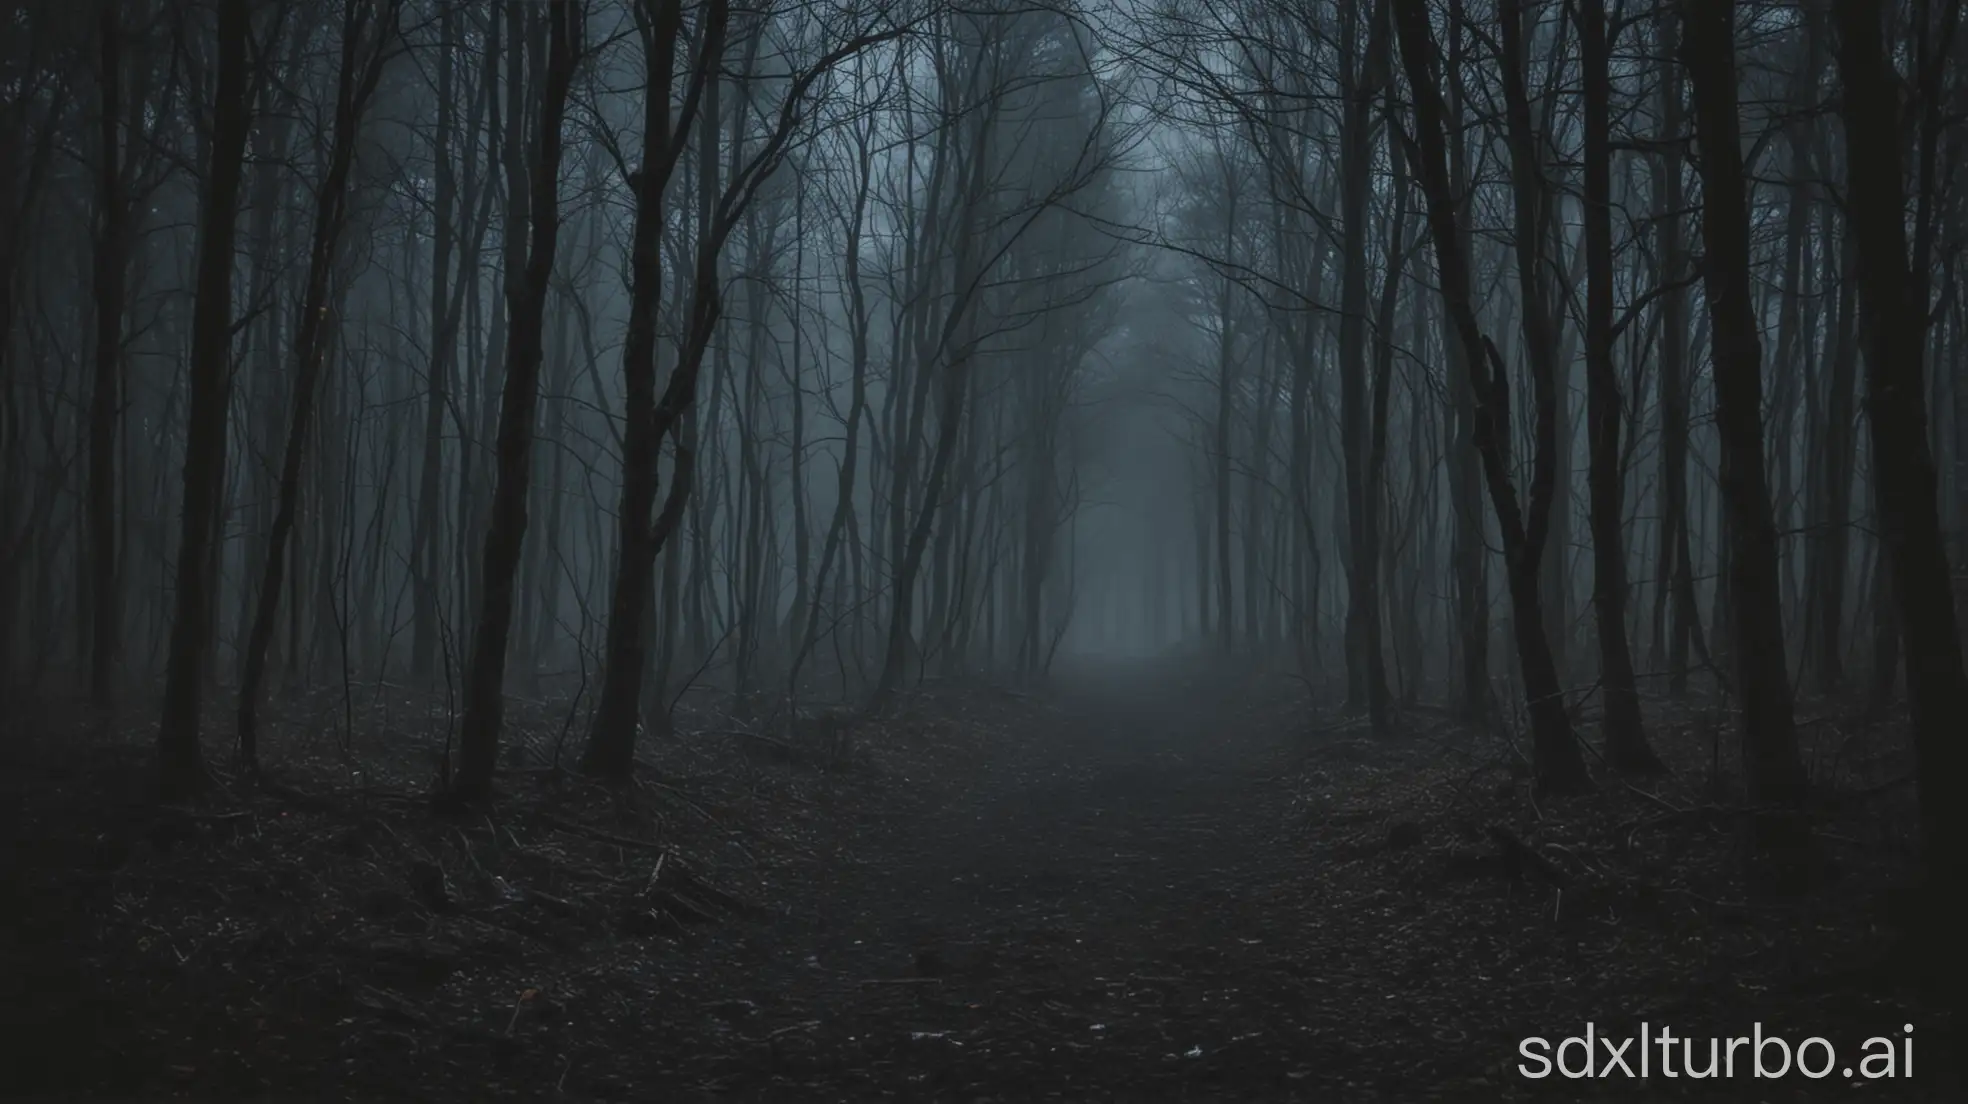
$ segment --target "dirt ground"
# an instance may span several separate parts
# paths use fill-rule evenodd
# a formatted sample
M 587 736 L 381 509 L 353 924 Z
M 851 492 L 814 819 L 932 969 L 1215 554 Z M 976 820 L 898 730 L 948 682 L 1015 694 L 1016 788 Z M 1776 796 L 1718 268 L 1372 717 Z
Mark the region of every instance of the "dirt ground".
M 1063 1100 L 1959 1099 L 1942 1043 L 1952 1025 L 1908 990 L 1885 921 L 1906 854 L 1905 788 L 1891 741 L 1822 724 L 1813 769 L 1839 797 L 1820 812 L 1826 869 L 1808 885 L 1776 888 L 1741 853 L 1730 807 L 1714 795 L 1721 755 L 1696 716 L 1655 725 L 1676 775 L 1642 787 L 1604 776 L 1595 795 L 1539 803 L 1508 745 L 1410 710 L 1400 739 L 1373 741 L 1354 719 L 1311 713 L 1290 684 L 1140 666 L 1080 673 L 1042 695 L 953 687 L 920 691 L 893 713 L 826 739 L 699 710 L 649 746 L 644 783 L 609 792 L 551 767 L 555 744 L 571 759 L 565 703 L 515 704 L 515 757 L 491 812 L 439 817 L 423 798 L 439 746 L 428 703 L 383 690 L 293 702 L 265 753 L 282 781 L 272 792 L 222 788 L 196 809 L 148 804 L 143 723 L 51 708 L 7 733 L 0 811 L 12 858 L 0 889 L 8 1095 L 35 1099 L 1024 1101 Z M 1911 1080 L 1525 1081 L 1517 1040 L 1578 1034 L 1590 1020 L 1601 1035 L 1669 1024 L 1678 1036 L 1824 1036 L 1845 1055 L 1912 1022 L 1922 1049 Z

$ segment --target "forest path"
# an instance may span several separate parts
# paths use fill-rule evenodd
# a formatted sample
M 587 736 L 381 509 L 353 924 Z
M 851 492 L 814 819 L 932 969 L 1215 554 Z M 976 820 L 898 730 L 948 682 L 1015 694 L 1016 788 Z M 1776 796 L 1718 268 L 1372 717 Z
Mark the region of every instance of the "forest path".
M 708 980 L 716 990 L 665 997 L 670 1025 L 632 1084 L 695 1099 L 799 1101 L 1480 1101 L 1630 1098 L 1638 1085 L 1615 1079 L 1552 1086 L 1516 1075 L 1517 1039 L 1654 1020 L 1691 1037 L 1725 1037 L 1751 1022 L 1801 1038 L 1818 1032 L 1858 1041 L 1858 1029 L 1902 1015 L 1890 990 L 1800 992 L 1797 980 L 1860 953 L 1827 943 L 1805 961 L 1784 940 L 1749 923 L 1713 929 L 1705 917 L 1577 891 L 1560 914 L 1548 887 L 1512 884 L 1487 865 L 1480 823 L 1505 823 L 1517 806 L 1505 766 L 1419 734 L 1374 741 L 1349 717 L 1307 727 L 1308 712 L 1242 674 L 1218 679 L 1170 665 L 1144 663 L 1071 673 L 1032 706 L 1033 724 L 977 740 L 965 760 L 915 779 L 889 816 L 842 818 L 836 863 L 819 877 L 786 882 L 779 919 L 759 926 Z M 1797 1078 L 1757 1090 L 1765 1101 L 1845 1098 L 1845 1083 Z M 1646 1099 L 1740 1097 L 1725 1081 L 1661 1083 L 1646 1083 Z M 1898 1083 L 1878 1099 L 1962 1099 Z M 1725 960 L 1686 950 L 1691 939 L 1728 940 Z M 1549 816 L 1573 816 L 1606 799 L 1589 795 Z M 1612 816 L 1659 815 L 1630 805 Z
M 1304 1017 L 1309 924 L 1288 825 L 1284 742 L 1247 724 L 1228 723 L 1224 694 L 1138 666 L 1082 673 L 1057 693 L 1051 720 L 991 745 L 972 776 L 937 780 L 927 802 L 854 842 L 855 863 L 813 904 L 810 958 L 768 988 L 751 1035 L 767 1033 L 772 1045 L 718 1087 L 739 1096 L 782 1093 L 789 1098 L 1086 1099 L 1113 1093 L 1151 1099 L 1285 1097 L 1314 1069 L 1330 1078 L 1334 1056 L 1313 1054 L 1314 1018 Z
M 359 750 L 388 778 L 375 792 L 332 789 L 338 759 L 307 756 L 306 728 L 288 722 L 280 755 L 321 799 L 219 794 L 206 809 L 163 811 L 142 796 L 154 777 L 147 731 L 119 744 L 52 724 L 0 774 L 0 836 L 18 863 L 0 863 L 0 1029 L 27 1057 L 0 1096 L 127 1099 L 726 1101 L 1483 1101 L 1620 1096 L 1628 1082 L 1528 1082 L 1511 1068 L 1522 1036 L 1671 1023 L 1681 1037 L 1825 1036 L 1845 1047 L 1913 1018 L 1903 993 L 1866 975 L 1880 954 L 1871 893 L 1838 884 L 1818 903 L 1759 899 L 1731 871 L 1729 836 L 1692 819 L 1663 822 L 1655 798 L 1619 786 L 1533 809 L 1510 776 L 1508 748 L 1422 728 L 1375 740 L 1352 717 L 1318 719 L 1296 689 L 1249 674 L 1145 663 L 1063 674 L 1054 688 L 1024 699 L 982 687 L 926 689 L 866 726 L 846 771 L 761 754 L 782 744 L 730 735 L 722 713 L 661 746 L 645 786 L 612 790 L 546 772 L 511 772 L 491 814 L 434 817 L 415 787 L 428 763 L 400 738 Z M 1511 878 L 1482 829 L 1497 824 L 1611 866 L 1565 891 Z M 1798 1078 L 1757 1089 L 1767 1101 L 1848 1098 L 1847 1082 Z M 1870 1099 L 1964 1100 L 1944 1081 L 1879 1085 Z M 1736 1095 L 1724 1081 L 1645 1085 L 1646 1099 Z M 1710 872 L 1685 895 L 1669 879 L 1690 853 Z M 1674 801 L 1698 809 L 1703 775 L 1691 766 Z M 1684 741 L 1680 761 L 1697 764 L 1708 750 Z

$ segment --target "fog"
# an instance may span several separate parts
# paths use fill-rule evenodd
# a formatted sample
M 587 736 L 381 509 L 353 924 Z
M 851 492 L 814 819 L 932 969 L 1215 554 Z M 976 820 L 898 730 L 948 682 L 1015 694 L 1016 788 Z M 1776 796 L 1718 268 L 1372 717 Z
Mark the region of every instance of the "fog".
M 736 5 L 717 0 L 127 0 L 101 5 L 22 0 L 0 23 L 0 681 L 11 699 L 138 716 L 167 799 L 280 767 L 270 746 L 292 727 L 382 739 L 396 722 L 357 723 L 359 702 L 416 701 L 422 721 L 391 738 L 436 758 L 440 806 L 474 808 L 498 794 L 548 712 L 581 776 L 619 784 L 692 733 L 833 713 L 865 720 L 980 686 L 1042 697 L 1093 666 L 1289 695 L 1288 712 L 1395 740 L 1444 722 L 1508 745 L 1542 795 L 1659 776 L 1708 713 L 1708 764 L 1749 810 L 1799 809 L 1824 781 L 1824 717 L 1898 726 L 1921 801 L 1923 858 L 1959 874 L 1959 814 L 1936 812 L 1958 757 L 1968 522 L 1968 300 L 1960 294 L 1967 69 L 1956 7 L 1819 0 L 1638 5 L 1543 1 L 817 0 Z

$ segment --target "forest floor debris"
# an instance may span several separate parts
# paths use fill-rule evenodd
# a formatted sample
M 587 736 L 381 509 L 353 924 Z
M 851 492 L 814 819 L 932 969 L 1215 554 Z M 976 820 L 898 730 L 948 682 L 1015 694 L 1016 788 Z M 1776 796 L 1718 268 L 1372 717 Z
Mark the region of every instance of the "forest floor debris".
M 1669 1023 L 1681 1035 L 1824 1035 L 1845 1051 L 1916 1021 L 1928 1046 L 1916 1081 L 1867 1084 L 1865 1099 L 1951 1099 L 1940 1018 L 1918 1010 L 1886 923 L 1913 829 L 1898 730 L 1827 720 L 1812 729 L 1822 861 L 1805 879 L 1776 880 L 1744 857 L 1725 748 L 1706 711 L 1653 703 L 1655 742 L 1674 773 L 1550 802 L 1533 796 L 1510 745 L 1412 709 L 1392 740 L 1308 708 L 1296 686 L 1159 671 L 1110 674 L 1046 695 L 950 686 L 913 693 L 881 718 L 826 726 L 825 743 L 707 709 L 682 712 L 673 734 L 645 737 L 640 781 L 610 789 L 571 774 L 566 701 L 515 701 L 500 801 L 487 812 L 438 816 L 424 797 L 440 770 L 442 705 L 398 689 L 288 701 L 268 729 L 274 787 L 221 786 L 195 808 L 152 803 L 148 714 L 54 709 L 13 721 L 0 778 L 11 865 L 0 893 L 16 934 L 5 952 L 4 1032 L 24 1056 L 10 1087 L 55 1098 L 944 1100 L 1511 1099 L 1635 1092 L 1617 1082 L 1539 1086 L 1516 1075 L 1518 1038 Z M 1850 1085 L 1793 1078 L 1756 1084 L 1764 1100 L 1844 1098 Z M 1743 1083 L 1654 1081 L 1646 1097 L 1739 1096 Z

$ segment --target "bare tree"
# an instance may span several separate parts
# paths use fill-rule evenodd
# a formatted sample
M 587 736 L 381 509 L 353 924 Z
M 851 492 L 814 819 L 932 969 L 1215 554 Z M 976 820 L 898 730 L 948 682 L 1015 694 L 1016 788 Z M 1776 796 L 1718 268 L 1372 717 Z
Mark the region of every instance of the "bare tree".
M 1471 300 L 1469 269 L 1449 181 L 1443 111 L 1436 74 L 1438 56 L 1424 0 L 1394 0 L 1393 14 L 1412 101 L 1414 128 L 1408 155 L 1417 163 L 1443 296 L 1468 364 L 1489 366 L 1476 374 L 1477 414 L 1473 443 L 1479 453 L 1502 537 L 1520 664 L 1531 722 L 1536 767 L 1541 784 L 1556 793 L 1583 788 L 1589 781 L 1558 681 L 1557 669 L 1544 633 L 1538 590 L 1540 557 L 1550 506 L 1550 451 L 1554 449 L 1554 419 L 1547 408 L 1555 401 L 1547 376 L 1537 390 L 1539 437 L 1528 514 L 1519 504 L 1507 463 L 1508 387 L 1502 355 L 1480 329 Z
M 170 798 L 200 789 L 206 778 L 200 741 L 200 706 L 211 642 L 215 601 L 211 557 L 219 515 L 231 373 L 233 246 L 239 193 L 250 121 L 250 0 L 218 0 L 210 149 L 201 206 L 196 302 L 193 320 L 181 530 L 176 567 L 176 603 L 158 742 L 161 790 Z
M 1584 211 L 1588 279 L 1586 337 L 1590 456 L 1590 511 L 1594 569 L 1593 602 L 1597 620 L 1608 759 L 1622 770 L 1655 773 L 1661 765 L 1646 742 L 1627 629 L 1626 608 L 1627 588 L 1623 459 L 1620 449 L 1622 398 L 1614 362 L 1614 288 L 1611 216 L 1611 112 L 1610 49 L 1604 0 L 1576 0 L 1581 67 L 1583 71 Z
M 256 711 L 285 576 L 288 546 L 296 520 L 302 472 L 316 415 L 319 381 L 327 357 L 332 325 L 340 321 L 330 306 L 330 284 L 347 215 L 349 179 L 363 120 L 392 50 L 403 0 L 343 0 L 340 54 L 331 144 L 326 171 L 318 186 L 306 281 L 295 340 L 291 411 L 280 469 L 278 506 L 271 524 L 250 634 L 245 646 L 237 714 L 239 753 L 249 771 L 258 771 Z
M 845 59 L 907 33 L 907 23 L 862 30 L 833 45 L 790 81 L 769 131 L 757 148 L 747 153 L 737 142 L 730 151 L 732 167 L 696 243 L 687 328 L 677 364 L 663 393 L 653 404 L 653 369 L 645 393 L 638 366 L 629 377 L 638 390 L 629 408 L 629 434 L 641 434 L 636 455 L 652 459 L 657 444 L 673 435 L 694 407 L 699 375 L 722 310 L 719 259 L 725 243 L 753 203 L 762 185 L 779 169 L 805 121 L 808 95 Z M 645 666 L 643 643 L 646 596 L 655 557 L 678 526 L 692 486 L 692 454 L 678 438 L 670 491 L 652 526 L 648 519 L 656 490 L 653 469 L 624 480 L 622 548 L 610 612 L 609 644 L 602 696 L 584 759 L 586 769 L 609 777 L 626 777 L 632 770 L 635 732 Z M 661 120 L 645 119 L 645 150 L 665 160 L 646 165 L 638 186 L 638 220 L 643 202 L 653 202 L 682 148 L 692 110 L 714 77 L 712 65 L 723 53 L 723 5 L 714 3 L 707 11 L 710 22 L 700 29 L 701 57 L 683 96 L 685 110 L 672 138 Z M 701 173 L 716 163 L 716 126 L 701 129 L 707 155 L 700 158 Z M 657 279 L 652 241 L 646 272 L 633 278 Z M 654 35 L 646 47 L 658 53 L 675 47 Z M 663 63 L 651 56 L 652 81 Z
M 1881 34 L 1882 5 L 1874 0 L 1834 0 L 1839 37 L 1838 58 L 1847 146 L 1848 207 L 1856 264 L 1876 500 L 1905 649 L 1905 665 L 1918 771 L 1923 856 L 1930 888 L 1957 883 L 1968 860 L 1968 825 L 1951 790 L 1961 768 L 1960 718 L 1968 714 L 1968 685 L 1948 560 L 1939 521 L 1937 472 L 1929 449 L 1924 364 L 1929 315 L 1928 294 L 1912 274 L 1902 213 L 1906 208 L 1892 61 Z M 1946 910 L 1938 894 L 1931 903 L 1933 949 L 1940 953 L 1949 982 L 1959 980 L 1960 960 L 1937 922 Z
M 504 686 L 516 580 L 527 524 L 527 506 L 543 344 L 544 307 L 559 237 L 559 177 L 563 145 L 562 124 L 575 69 L 585 50 L 583 0 L 551 0 L 543 14 L 548 29 L 545 72 L 540 82 L 528 194 L 530 241 L 524 270 L 505 274 L 508 327 L 506 374 L 500 410 L 496 478 L 484 547 L 482 606 L 474 629 L 465 685 L 458 769 L 444 797 L 454 802 L 479 802 L 490 796 L 505 705 Z
M 1735 0 L 1681 4 L 1682 52 L 1692 91 L 1696 143 L 1701 157 L 1704 260 L 1703 279 L 1709 311 L 1716 426 L 1721 448 L 1720 481 L 1725 505 L 1726 561 L 1745 768 L 1751 800 L 1762 806 L 1794 807 L 1802 800 L 1805 778 L 1797 750 L 1791 686 L 1785 660 L 1778 554 L 1765 463 L 1761 345 L 1750 288 L 1750 235 L 1741 147 L 1735 52 Z

